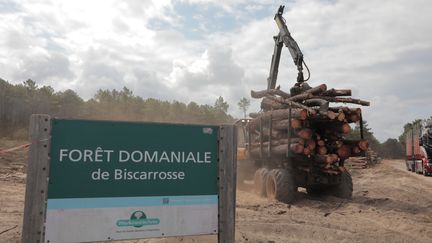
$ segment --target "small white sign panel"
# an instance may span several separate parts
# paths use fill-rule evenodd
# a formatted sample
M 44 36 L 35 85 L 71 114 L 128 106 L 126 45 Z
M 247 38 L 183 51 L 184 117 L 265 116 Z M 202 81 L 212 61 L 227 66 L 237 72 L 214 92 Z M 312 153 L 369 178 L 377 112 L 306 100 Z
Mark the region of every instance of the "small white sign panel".
M 57 242 L 82 242 L 159 237 L 189 235 L 218 234 L 218 195 L 207 195 L 205 196 L 187 196 L 112 198 L 48 199 L 45 242 L 50 243 Z

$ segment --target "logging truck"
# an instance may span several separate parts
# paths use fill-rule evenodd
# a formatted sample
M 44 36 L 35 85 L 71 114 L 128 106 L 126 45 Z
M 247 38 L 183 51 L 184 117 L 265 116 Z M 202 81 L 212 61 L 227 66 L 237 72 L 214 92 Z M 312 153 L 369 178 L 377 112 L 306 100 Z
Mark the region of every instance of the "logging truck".
M 432 175 L 432 121 L 424 122 L 423 123 L 414 125 L 411 129 L 407 131 L 405 138 L 406 150 L 406 164 L 407 170 L 421 174 L 425 176 Z
M 306 188 L 308 194 L 318 194 L 327 193 L 344 198 L 351 198 L 353 187 L 351 176 L 344 166 L 344 160 L 353 156 L 363 156 L 368 147 L 368 141 L 363 138 L 361 109 L 332 105 L 334 103 L 347 103 L 368 106 L 369 102 L 363 100 L 350 98 L 352 90 L 344 89 L 330 89 L 324 84 L 311 88 L 306 82 L 310 77 L 310 72 L 303 59 L 303 55 L 298 45 L 289 32 L 282 15 L 284 10 L 284 6 L 280 6 L 274 18 L 279 29 L 278 35 L 274 37 L 275 44 L 271 62 L 270 72 L 267 82 L 267 90 L 251 91 L 252 98 L 261 99 L 261 111 L 256 113 L 250 113 L 251 120 L 237 123 L 245 128 L 244 139 L 244 148 L 239 148 L 239 163 L 249 162 L 250 168 L 256 168 L 253 179 L 255 192 L 262 196 L 288 203 L 293 200 L 298 187 Z M 297 81 L 290 91 L 286 92 L 276 86 L 277 77 L 282 48 L 284 45 L 288 48 L 298 72 Z M 347 135 L 351 129 L 350 123 L 356 123 L 360 125 L 360 138 L 353 140 L 346 139 Z M 303 74 L 303 67 L 307 68 L 308 76 L 306 80 Z M 246 166 L 239 165 L 239 171 Z

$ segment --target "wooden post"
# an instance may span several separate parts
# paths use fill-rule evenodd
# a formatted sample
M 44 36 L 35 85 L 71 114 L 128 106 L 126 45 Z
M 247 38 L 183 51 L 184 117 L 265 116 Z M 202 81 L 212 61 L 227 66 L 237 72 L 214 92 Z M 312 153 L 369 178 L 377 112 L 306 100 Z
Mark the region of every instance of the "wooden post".
M 269 135 L 268 152 L 267 157 L 270 158 L 271 158 L 272 152 L 272 131 L 273 133 L 272 126 L 272 114 L 270 114 L 269 123 Z
M 249 123 L 247 127 L 248 131 L 248 151 L 250 155 L 251 149 L 252 139 L 250 123 Z
M 236 127 L 232 125 L 221 125 L 219 132 L 219 220 L 218 243 L 235 243 L 235 216 L 236 182 L 236 165 L 237 161 L 236 157 L 237 151 L 237 146 Z
M 264 136 L 263 131 L 263 116 L 261 116 L 260 119 L 260 125 L 259 129 L 260 135 L 260 158 L 263 159 L 263 141 L 264 143 L 263 136 Z M 269 136 L 271 137 L 272 135 L 270 132 Z
M 36 114 L 31 116 L 29 134 L 31 145 L 30 145 L 27 169 L 26 189 L 25 198 L 24 218 L 23 225 L 21 243 L 42 243 L 44 239 L 44 224 L 46 209 L 47 188 L 48 186 L 49 164 L 50 142 L 51 124 L 50 117 L 47 115 Z
M 292 111 L 290 106 L 289 109 L 289 115 L 288 122 L 287 133 L 288 145 L 286 153 L 286 157 L 289 158 L 290 156 L 291 137 L 291 119 Z
M 362 115 L 360 112 L 360 125 L 359 123 L 360 127 L 360 138 L 363 139 L 364 139 L 363 126 L 363 122 Z

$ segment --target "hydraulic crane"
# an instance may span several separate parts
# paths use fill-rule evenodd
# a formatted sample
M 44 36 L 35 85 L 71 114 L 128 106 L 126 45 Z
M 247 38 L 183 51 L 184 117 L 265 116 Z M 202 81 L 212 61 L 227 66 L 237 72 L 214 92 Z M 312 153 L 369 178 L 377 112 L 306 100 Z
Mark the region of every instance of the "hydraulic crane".
M 307 89 L 310 87 L 306 84 L 303 83 L 310 79 L 310 72 L 303 59 L 303 55 L 297 43 L 293 38 L 290 33 L 285 22 L 285 20 L 282 16 L 285 7 L 281 5 L 275 15 L 274 19 L 276 22 L 279 29 L 279 34 L 273 37 L 275 42 L 274 50 L 272 58 L 269 76 L 267 80 L 268 84 L 267 90 L 275 89 L 278 74 L 278 70 L 280 61 L 281 53 L 283 45 L 284 45 L 288 48 L 290 53 L 297 68 L 298 72 L 297 78 L 297 82 L 293 88 L 294 94 L 299 92 L 295 90 L 303 87 Z M 308 78 L 304 80 L 303 69 L 303 63 L 308 71 Z

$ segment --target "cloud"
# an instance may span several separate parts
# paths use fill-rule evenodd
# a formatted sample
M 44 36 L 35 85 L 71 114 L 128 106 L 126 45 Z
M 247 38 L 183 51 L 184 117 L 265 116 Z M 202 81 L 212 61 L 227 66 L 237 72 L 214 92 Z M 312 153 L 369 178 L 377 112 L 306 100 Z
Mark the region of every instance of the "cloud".
M 239 91 L 243 88 L 244 76 L 244 69 L 232 59 L 232 49 L 222 46 L 212 46 L 207 49 L 196 59 L 189 62 L 181 59 L 174 60 L 173 66 L 173 70 L 170 75 L 170 82 L 174 88 L 180 90 L 184 94 L 192 94 L 193 100 L 190 96 L 186 96 L 189 101 L 196 101 L 209 104 L 213 104 L 218 96 L 222 96 L 232 104 L 235 104 Z M 234 110 L 235 106 L 230 108 Z

